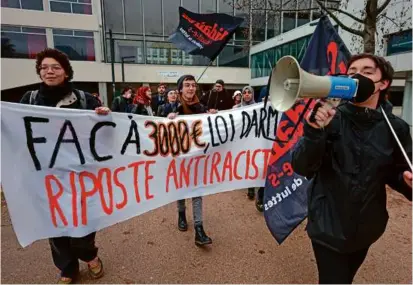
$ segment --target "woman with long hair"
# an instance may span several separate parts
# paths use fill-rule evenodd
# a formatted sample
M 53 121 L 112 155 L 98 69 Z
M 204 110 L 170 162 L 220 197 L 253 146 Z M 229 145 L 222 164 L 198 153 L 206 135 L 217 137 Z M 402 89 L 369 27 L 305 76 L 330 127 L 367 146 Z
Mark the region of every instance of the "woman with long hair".
M 154 116 L 154 111 L 152 110 L 151 103 L 152 93 L 150 87 L 146 86 L 141 86 L 138 90 L 133 102 L 135 106 L 133 113 L 141 115 L 150 116 Z

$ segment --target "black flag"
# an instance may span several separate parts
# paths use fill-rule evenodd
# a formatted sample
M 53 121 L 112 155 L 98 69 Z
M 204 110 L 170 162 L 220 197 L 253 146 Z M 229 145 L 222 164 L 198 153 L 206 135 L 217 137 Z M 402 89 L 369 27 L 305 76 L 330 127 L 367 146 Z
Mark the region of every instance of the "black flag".
M 201 14 L 193 13 L 179 6 L 180 21 L 175 33 L 170 36 L 169 40 L 173 43 L 180 49 L 191 55 L 201 55 L 207 57 L 212 61 L 215 59 L 239 26 L 243 23 L 243 18 L 235 17 L 221 13 Z

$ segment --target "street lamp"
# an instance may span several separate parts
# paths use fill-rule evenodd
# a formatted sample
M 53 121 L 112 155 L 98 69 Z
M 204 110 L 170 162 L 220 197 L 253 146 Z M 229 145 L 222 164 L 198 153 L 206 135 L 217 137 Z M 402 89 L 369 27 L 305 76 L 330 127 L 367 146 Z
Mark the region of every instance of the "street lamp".
M 125 61 L 125 59 L 135 59 L 135 56 L 125 56 L 121 57 L 121 63 L 122 77 L 122 81 L 124 84 L 125 80 L 124 65 L 125 62 L 134 62 L 134 60 L 132 61 Z

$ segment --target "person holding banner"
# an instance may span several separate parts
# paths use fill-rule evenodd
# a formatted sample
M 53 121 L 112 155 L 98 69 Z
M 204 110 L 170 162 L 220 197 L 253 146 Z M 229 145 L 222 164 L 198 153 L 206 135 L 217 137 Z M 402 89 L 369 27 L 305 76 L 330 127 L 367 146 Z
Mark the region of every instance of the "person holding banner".
M 179 113 L 185 115 L 208 113 L 216 113 L 216 110 L 210 111 L 202 104 L 200 102 L 196 94 L 197 84 L 193 75 L 184 75 L 179 78 L 177 83 L 180 96 L 180 104 L 176 113 L 170 113 L 168 116 L 169 119 L 175 119 Z M 212 239 L 206 235 L 203 226 L 202 208 L 203 204 L 202 197 L 194 197 L 192 200 L 193 214 L 195 233 L 195 244 L 198 246 L 203 246 L 212 243 Z M 177 200 L 178 216 L 178 229 L 181 231 L 187 231 L 188 227 L 186 217 L 186 211 L 185 200 Z
M 135 106 L 133 111 L 131 112 L 133 113 L 146 116 L 154 116 L 154 110 L 152 110 L 151 101 L 152 95 L 150 87 L 146 86 L 143 86 L 139 88 L 137 93 L 134 99 L 134 102 Z
M 242 93 L 241 102 L 233 107 L 234 108 L 238 108 L 251 105 L 256 103 L 254 99 L 254 89 L 250 86 L 246 86 L 242 89 Z M 257 195 L 255 203 L 256 207 L 259 212 L 263 212 L 263 205 L 264 187 L 260 187 L 258 191 L 257 190 Z M 248 188 L 247 197 L 251 200 L 253 200 L 255 196 L 255 187 L 250 187 L 252 188 Z
M 74 89 L 71 83 L 74 73 L 67 55 L 55 49 L 47 48 L 36 55 L 36 71 L 42 81 L 39 90 L 30 91 L 23 95 L 19 103 L 59 108 L 84 109 L 95 110 L 96 114 L 105 115 L 110 112 L 109 108 L 101 106 L 100 102 L 97 98 L 90 94 L 80 90 Z M 61 276 L 58 281 L 58 284 L 69 284 L 74 282 L 79 272 L 79 259 L 87 263 L 89 275 L 95 279 L 99 278 L 104 275 L 103 264 L 97 254 L 99 249 L 95 246 L 95 241 L 96 231 L 86 236 L 78 238 L 68 237 L 49 238 L 54 263 L 61 272 Z
M 343 103 L 335 109 L 329 108 L 327 103 L 319 101 L 307 117 L 307 121 L 304 126 L 304 134 L 293 149 L 292 158 L 292 165 L 295 172 L 312 180 L 308 190 L 308 218 L 307 231 L 311 240 L 317 264 L 320 283 L 351 284 L 371 245 L 379 239 L 384 232 L 388 221 L 388 213 L 386 207 L 386 184 L 405 196 L 408 200 L 412 201 L 412 174 L 409 165 L 403 155 L 402 147 L 411 161 L 412 155 L 412 140 L 409 126 L 406 122 L 381 108 L 385 101 L 385 96 L 392 82 L 394 72 L 392 66 L 384 58 L 369 54 L 359 54 L 351 57 L 347 65 L 347 75 L 359 80 L 357 97 L 354 102 Z M 384 110 L 401 143 L 399 147 L 384 116 Z
M 167 92 L 167 101 L 166 103 L 161 105 L 158 107 L 157 116 L 163 117 L 167 117 L 170 113 L 174 113 L 177 112 L 177 109 L 179 105 L 179 103 L 177 99 L 177 95 L 178 95 L 175 90 L 172 89 Z

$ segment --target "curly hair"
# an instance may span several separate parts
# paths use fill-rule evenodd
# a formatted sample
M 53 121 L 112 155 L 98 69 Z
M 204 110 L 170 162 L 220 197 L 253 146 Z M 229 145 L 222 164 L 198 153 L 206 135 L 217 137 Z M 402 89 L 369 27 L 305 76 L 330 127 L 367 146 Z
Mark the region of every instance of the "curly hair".
M 56 60 L 62 67 L 65 71 L 66 75 L 68 76 L 67 81 L 71 81 L 73 78 L 74 72 L 70 63 L 68 56 L 64 53 L 56 49 L 51 48 L 47 48 L 37 54 L 36 57 L 36 71 L 39 76 L 40 76 L 41 65 L 43 60 L 46 58 L 52 58 Z

